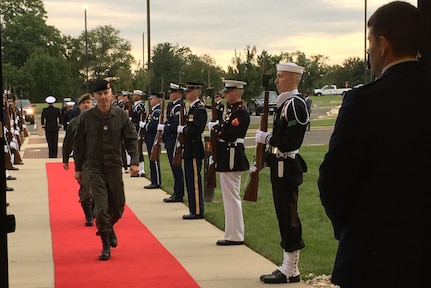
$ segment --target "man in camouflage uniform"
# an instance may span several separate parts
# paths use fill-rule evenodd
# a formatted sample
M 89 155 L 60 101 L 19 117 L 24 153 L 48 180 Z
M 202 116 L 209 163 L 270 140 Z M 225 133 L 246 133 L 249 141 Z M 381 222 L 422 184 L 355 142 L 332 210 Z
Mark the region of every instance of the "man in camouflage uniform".
M 138 166 L 139 160 L 137 150 L 137 136 L 136 131 L 128 116 L 123 110 L 111 105 L 113 99 L 110 82 L 100 79 L 93 90 L 93 96 L 97 102 L 96 108 L 88 111 L 80 116 L 80 121 L 76 135 L 74 146 L 75 168 L 75 177 L 81 184 L 84 176 L 88 182 L 95 204 L 94 211 L 98 230 L 96 235 L 100 235 L 103 247 L 98 260 L 109 260 L 111 256 L 110 247 L 117 247 L 117 237 L 113 228 L 114 224 L 121 218 L 124 211 L 125 201 L 124 186 L 122 177 L 121 144 L 124 143 L 131 156 L 131 162 L 130 171 L 132 176 L 137 174 L 139 170 Z

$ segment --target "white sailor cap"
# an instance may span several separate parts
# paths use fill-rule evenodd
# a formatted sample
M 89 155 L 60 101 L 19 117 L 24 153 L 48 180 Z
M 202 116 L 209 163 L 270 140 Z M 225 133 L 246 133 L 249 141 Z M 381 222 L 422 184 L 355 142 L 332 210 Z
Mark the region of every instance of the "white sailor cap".
M 292 62 L 285 62 L 287 63 L 282 63 L 276 64 L 277 70 L 278 71 L 283 71 L 295 73 L 300 74 L 302 75 L 305 68 L 296 64 Z
M 243 89 L 244 87 L 247 83 L 242 81 L 232 80 L 222 80 L 223 83 L 224 81 L 224 87 L 223 92 L 225 92 L 232 89 Z
M 53 96 L 48 96 L 47 98 L 46 96 L 45 102 L 49 104 L 52 104 L 56 102 L 56 98 Z
M 71 101 L 69 101 L 65 103 L 67 104 L 65 105 L 72 107 L 75 105 L 75 102 Z
M 134 90 L 133 93 L 134 94 L 138 95 L 143 96 L 143 92 L 140 90 Z

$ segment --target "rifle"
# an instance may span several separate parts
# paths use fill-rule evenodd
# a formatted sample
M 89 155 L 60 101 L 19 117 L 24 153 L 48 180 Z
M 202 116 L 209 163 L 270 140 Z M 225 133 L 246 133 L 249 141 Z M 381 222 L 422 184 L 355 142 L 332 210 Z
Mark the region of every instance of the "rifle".
M 218 136 L 214 131 L 210 131 L 211 153 L 213 162 L 209 164 L 207 171 L 206 178 L 206 187 L 211 188 L 215 188 L 216 186 L 216 173 L 215 164 L 217 161 L 218 138 Z M 210 88 L 207 88 L 208 92 L 211 96 L 212 106 L 211 104 L 212 116 L 212 122 L 217 121 L 217 112 L 215 98 L 212 87 L 208 87 Z
M 182 133 L 177 133 L 177 136 L 173 154 L 173 158 L 172 165 L 181 166 L 183 150 L 184 140 L 184 134 Z M 185 104 L 183 100 L 180 106 L 179 123 L 179 125 L 183 126 L 184 125 L 185 117 L 184 112 L 185 108 Z
M 253 166 L 255 163 L 256 169 L 250 171 L 248 177 L 248 181 L 243 199 L 247 201 L 251 201 L 256 202 L 257 198 L 259 179 L 259 172 L 263 169 L 264 165 L 264 157 L 265 153 L 266 145 L 259 142 L 256 146 L 255 154 L 253 157 Z M 264 100 L 263 113 L 261 117 L 260 126 L 259 130 L 266 132 L 268 127 L 268 110 L 269 88 L 269 74 L 263 74 L 262 85 L 265 89 L 264 96 Z
M 22 159 L 20 154 L 18 150 L 19 148 L 18 142 L 16 138 L 16 136 L 12 130 L 10 112 L 10 105 L 7 100 L 5 105 L 6 117 L 6 125 L 7 130 L 6 137 L 5 141 L 7 141 L 6 144 L 9 148 L 10 150 L 10 157 L 11 161 L 10 161 L 12 164 L 17 163 L 21 163 Z M 13 153 L 14 158 L 12 162 L 12 155 Z M 13 145 L 10 144 L 12 143 Z
M 160 152 L 160 148 L 162 140 L 162 137 L 163 131 L 158 130 L 151 150 L 150 161 L 157 161 L 159 160 Z M 161 105 L 161 113 L 159 119 L 159 124 L 163 124 L 164 120 L 164 112 L 165 108 L 164 93 L 162 98 Z

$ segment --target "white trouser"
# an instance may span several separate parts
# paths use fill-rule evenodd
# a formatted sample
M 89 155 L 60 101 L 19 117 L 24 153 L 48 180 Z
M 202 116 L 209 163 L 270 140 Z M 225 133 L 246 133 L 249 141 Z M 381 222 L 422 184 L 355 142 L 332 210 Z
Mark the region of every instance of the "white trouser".
M 240 195 L 241 175 L 242 171 L 235 171 L 233 172 L 220 172 L 220 181 L 223 200 L 225 216 L 225 239 L 232 241 L 244 241 L 244 225 L 241 201 Z

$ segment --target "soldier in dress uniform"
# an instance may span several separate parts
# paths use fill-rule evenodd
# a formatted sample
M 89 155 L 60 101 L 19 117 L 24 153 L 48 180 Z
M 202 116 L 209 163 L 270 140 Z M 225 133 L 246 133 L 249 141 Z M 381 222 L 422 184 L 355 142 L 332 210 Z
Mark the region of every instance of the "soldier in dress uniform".
M 56 98 L 53 96 L 48 96 L 45 100 L 46 103 L 48 103 L 48 107 L 43 108 L 41 115 L 41 127 L 45 129 L 45 134 L 48 145 L 49 154 L 49 158 L 57 158 L 58 146 L 58 138 L 59 128 L 61 124 L 61 113 L 59 108 L 54 107 L 54 103 L 56 102 Z
M 139 164 L 139 173 L 135 177 L 145 177 L 144 160 L 143 150 L 144 134 L 144 130 L 139 125 L 140 122 L 146 119 L 147 112 L 144 104 L 143 97 L 144 93 L 140 90 L 134 90 L 132 95 L 133 105 L 131 112 L 131 120 L 134 125 L 138 135 L 138 142 Z
M 185 120 L 185 125 L 178 125 L 177 132 L 185 134 L 183 153 L 185 178 L 188 197 L 189 209 L 189 214 L 183 216 L 182 218 L 186 220 L 193 219 L 202 219 L 204 216 L 204 210 L 202 184 L 201 171 L 202 165 L 202 161 L 204 158 L 204 149 L 202 137 L 207 121 L 207 113 L 204 105 L 200 99 L 200 97 L 202 90 L 202 84 L 194 82 L 186 82 L 186 99 L 190 101 L 190 107 Z
M 208 123 L 209 129 L 219 137 L 217 153 L 216 171 L 220 172 L 220 182 L 223 200 L 225 215 L 225 238 L 216 242 L 217 245 L 239 245 L 244 244 L 244 225 L 240 193 L 241 175 L 242 171 L 249 170 L 249 163 L 244 151 L 244 141 L 250 121 L 250 117 L 248 112 L 241 99 L 246 82 L 233 80 L 223 80 L 225 87 L 223 91 L 229 109 L 225 119 L 219 125 L 217 121 Z
M 223 116 L 225 108 L 225 106 L 222 102 L 222 97 L 223 97 L 221 93 L 217 93 L 215 98 L 216 104 L 217 120 L 219 120 L 219 123 L 222 123 L 224 119 Z
M 284 252 L 282 265 L 271 274 L 263 275 L 259 279 L 265 283 L 279 283 L 300 282 L 298 265 L 300 249 L 306 247 L 302 238 L 302 226 L 297 212 L 298 188 L 303 180 L 303 172 L 307 171 L 306 165 L 299 152 L 309 120 L 306 104 L 302 96 L 298 91 L 298 86 L 305 68 L 288 61 L 287 63 L 277 64 L 277 76 L 275 83 L 280 94 L 277 98 L 277 109 L 274 116 L 273 133 L 257 130 L 256 135 L 256 143 L 270 144 L 267 162 L 269 168 L 275 208 L 281 236 L 281 246 Z
M 74 140 L 78 127 L 80 119 L 80 114 L 69 122 L 63 142 L 62 150 L 63 160 L 63 167 L 66 171 L 69 170 L 69 159 L 70 155 L 73 150 L 73 144 Z M 90 191 L 88 187 L 88 184 L 83 181 L 79 183 L 80 187 L 78 192 L 79 198 L 79 202 L 83 210 L 85 217 L 85 226 L 93 226 L 93 202 Z M 90 93 L 85 93 L 79 97 L 78 106 L 81 111 L 81 113 L 90 109 L 93 108 L 93 104 L 92 97 Z
M 152 91 L 149 99 L 151 110 L 148 114 L 143 128 L 145 129 L 145 141 L 149 157 L 151 159 L 151 153 L 155 138 L 156 138 L 158 123 L 159 125 L 159 118 L 162 112 L 160 103 L 162 99 L 162 94 L 157 92 Z M 143 187 L 146 189 L 153 189 L 160 188 L 161 184 L 161 175 L 160 162 L 159 160 L 155 161 L 150 161 L 150 173 L 151 183 Z
M 75 177 L 81 184 L 84 176 L 87 180 L 95 203 L 94 212 L 96 219 L 97 231 L 96 235 L 100 235 L 102 242 L 102 250 L 98 260 L 109 260 L 111 256 L 111 247 L 116 247 L 118 243 L 117 235 L 114 230 L 114 225 L 121 218 L 124 211 L 125 201 L 124 186 L 121 167 L 121 144 L 124 142 L 131 156 L 130 175 L 136 175 L 139 170 L 138 166 L 139 160 L 137 149 L 137 136 L 135 128 L 124 111 L 115 106 L 110 105 L 113 99 L 110 82 L 105 80 L 100 80 L 94 85 L 93 96 L 97 102 L 96 108 L 87 111 L 80 116 L 80 120 L 74 143 Z
M 180 111 L 181 105 L 183 104 L 182 95 L 183 88 L 179 85 L 174 83 L 170 83 L 169 96 L 171 102 L 168 103 L 166 114 L 166 120 L 165 124 L 159 124 L 158 130 L 163 131 L 163 140 L 165 144 L 166 151 L 173 175 L 174 179 L 174 191 L 172 195 L 168 198 L 163 199 L 164 202 L 183 202 L 184 192 L 184 179 L 183 170 L 181 165 L 173 165 L 173 160 L 175 148 L 177 137 L 177 126 L 179 125 Z

